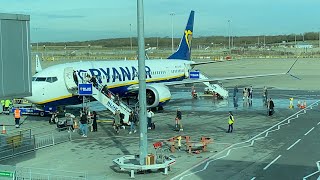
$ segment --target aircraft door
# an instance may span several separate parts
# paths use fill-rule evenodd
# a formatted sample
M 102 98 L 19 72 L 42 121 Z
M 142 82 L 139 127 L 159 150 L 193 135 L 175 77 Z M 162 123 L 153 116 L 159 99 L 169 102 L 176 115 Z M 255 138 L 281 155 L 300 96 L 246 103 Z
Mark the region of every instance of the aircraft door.
M 74 89 L 77 88 L 77 85 L 73 76 L 73 68 L 71 67 L 66 67 L 64 70 L 64 76 L 65 84 L 68 90 Z
M 188 78 L 190 73 L 190 70 L 191 68 L 189 64 L 183 64 L 185 65 L 184 68 L 184 72 L 185 78 Z

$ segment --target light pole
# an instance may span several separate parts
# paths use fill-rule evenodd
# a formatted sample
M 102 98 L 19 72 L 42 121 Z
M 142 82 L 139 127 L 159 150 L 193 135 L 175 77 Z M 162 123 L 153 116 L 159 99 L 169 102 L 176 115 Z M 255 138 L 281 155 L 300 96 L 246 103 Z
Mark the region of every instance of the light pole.
M 318 33 L 319 46 L 320 49 L 320 30 Z
M 37 48 L 36 46 L 37 50 L 37 53 L 39 53 L 38 48 L 38 40 L 37 40 L 36 44 Z M 37 33 L 37 30 L 40 28 L 33 28 Z
M 90 59 L 91 50 L 90 52 L 91 45 L 89 44 L 88 44 L 88 55 Z
M 229 56 L 231 53 L 231 43 L 230 30 L 230 20 L 228 20 L 228 31 L 229 45 Z
M 140 165 L 145 165 L 146 163 L 146 158 L 148 154 L 147 137 L 147 114 L 146 110 L 147 105 L 146 100 L 146 82 L 145 51 L 144 30 L 144 19 L 143 0 L 137 0 L 137 21 L 138 43 L 138 66 L 139 78 L 138 76 L 139 84 L 139 121 L 140 133 L 139 138 L 140 136 L 139 151 L 140 149 L 139 159 Z
M 174 46 L 173 37 L 174 31 L 173 22 L 173 18 L 175 14 L 173 11 L 172 13 L 170 13 L 171 18 L 172 30 L 172 54 L 174 51 Z
M 130 22 L 130 42 L 131 52 L 132 50 L 132 41 L 131 28 L 132 24 Z
M 159 44 L 159 37 L 157 35 L 157 51 L 159 47 L 158 48 Z

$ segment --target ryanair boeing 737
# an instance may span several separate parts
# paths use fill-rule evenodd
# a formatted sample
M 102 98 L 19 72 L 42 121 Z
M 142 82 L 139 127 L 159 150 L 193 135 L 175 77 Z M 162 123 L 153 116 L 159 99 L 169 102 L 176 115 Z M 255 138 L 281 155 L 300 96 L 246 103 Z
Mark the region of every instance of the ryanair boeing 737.
M 45 69 L 37 68 L 39 71 L 33 76 L 32 83 L 32 96 L 25 98 L 30 102 L 47 107 L 53 107 L 70 105 L 82 103 L 82 97 L 77 94 L 73 89 L 78 88 L 73 76 L 73 71 L 77 72 L 77 77 L 81 83 L 87 74 L 98 77 L 97 80 L 100 85 L 107 85 L 110 91 L 114 94 L 119 94 L 120 97 L 138 95 L 138 61 L 107 61 L 98 61 L 76 62 L 61 64 L 52 66 Z M 263 76 L 280 75 L 278 74 L 271 74 L 222 78 L 210 79 L 200 74 L 200 79 L 194 80 L 189 79 L 190 72 L 195 65 L 200 65 L 206 63 L 197 63 L 190 60 L 191 50 L 191 41 L 193 32 L 194 16 L 194 11 L 191 11 L 184 33 L 177 51 L 166 59 L 146 60 L 145 65 L 147 87 L 146 85 L 147 103 L 147 107 L 161 107 L 172 98 L 168 86 L 173 85 L 202 82 L 211 87 L 216 91 L 219 91 L 223 97 L 228 97 L 228 92 L 221 87 L 217 86 L 211 86 L 210 82 L 216 82 L 222 80 L 248 78 Z M 124 105 L 116 105 L 111 101 L 112 97 L 104 96 L 100 94 L 101 90 L 93 88 L 93 97 L 104 105 L 110 110 L 114 112 L 118 109 L 125 112 L 126 117 L 130 110 L 125 110 Z

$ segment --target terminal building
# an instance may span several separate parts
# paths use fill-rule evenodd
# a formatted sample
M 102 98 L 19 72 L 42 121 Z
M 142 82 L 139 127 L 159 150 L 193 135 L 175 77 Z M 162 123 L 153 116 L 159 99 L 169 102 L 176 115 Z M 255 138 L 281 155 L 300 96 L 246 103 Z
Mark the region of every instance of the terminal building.
M 298 42 L 295 46 L 295 48 L 306 49 L 312 49 L 313 47 L 314 46 L 306 42 Z

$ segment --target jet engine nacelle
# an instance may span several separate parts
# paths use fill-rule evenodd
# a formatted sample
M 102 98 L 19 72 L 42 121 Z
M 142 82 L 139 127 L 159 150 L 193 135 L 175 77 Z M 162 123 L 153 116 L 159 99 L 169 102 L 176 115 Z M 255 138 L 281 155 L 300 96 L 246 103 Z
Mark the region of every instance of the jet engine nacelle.
M 160 103 L 164 103 L 170 100 L 171 98 L 171 94 L 169 89 L 167 86 L 159 84 L 147 84 L 146 89 L 146 96 L 147 106 L 148 108 L 155 107 L 159 106 Z

